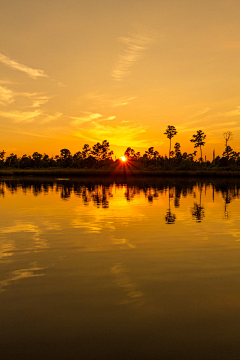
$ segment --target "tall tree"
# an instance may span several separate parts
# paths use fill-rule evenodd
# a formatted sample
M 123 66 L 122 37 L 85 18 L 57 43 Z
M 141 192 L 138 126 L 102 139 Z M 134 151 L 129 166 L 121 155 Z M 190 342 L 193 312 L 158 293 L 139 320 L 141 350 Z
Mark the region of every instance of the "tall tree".
M 172 126 L 168 125 L 168 126 L 165 133 L 163 134 L 167 135 L 167 137 L 170 141 L 169 154 L 169 158 L 170 160 L 171 146 L 171 139 L 177 134 L 177 130 L 176 130 L 175 126 Z
M 191 140 L 190 141 L 194 143 L 194 148 L 200 147 L 201 158 L 200 159 L 202 165 L 202 146 L 206 145 L 205 144 L 205 140 L 206 136 L 202 130 L 198 130 L 197 132 L 198 133 L 193 135 Z
M 228 159 L 229 157 L 229 151 L 232 152 L 229 150 L 232 150 L 230 146 L 228 145 L 228 141 L 232 140 L 233 138 L 233 133 L 230 131 L 226 131 L 228 132 L 224 132 L 223 135 L 223 136 L 225 140 L 225 149 L 224 153 L 227 155 L 225 155 Z

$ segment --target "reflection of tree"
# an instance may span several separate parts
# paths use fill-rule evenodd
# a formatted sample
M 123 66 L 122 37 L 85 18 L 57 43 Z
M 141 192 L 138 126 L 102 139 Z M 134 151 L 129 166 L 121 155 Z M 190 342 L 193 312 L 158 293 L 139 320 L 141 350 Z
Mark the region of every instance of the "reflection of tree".
M 201 222 L 205 216 L 204 206 L 201 203 L 201 198 L 203 186 L 202 182 L 199 186 L 200 198 L 200 204 L 194 203 L 194 205 L 191 209 L 191 213 L 193 218 L 194 220 L 195 218 L 196 222 Z
M 180 205 L 181 192 L 181 188 L 177 187 L 175 187 L 175 191 L 174 204 L 175 208 L 178 208 Z
M 201 206 L 201 204 L 194 203 L 194 207 L 190 209 L 192 210 L 191 211 L 193 218 L 197 221 L 195 222 L 200 222 L 202 221 L 204 216 L 205 216 L 204 210 L 204 206 Z
M 4 198 L 5 193 L 4 188 L 2 183 L 0 186 L 0 196 L 3 196 Z
M 35 196 L 52 192 L 58 193 L 62 200 L 67 200 L 74 196 L 80 198 L 85 205 L 92 204 L 97 207 L 108 208 L 110 201 L 113 196 L 113 188 L 124 188 L 124 196 L 127 201 L 131 201 L 134 197 L 142 195 L 146 198 L 149 203 L 153 204 L 158 197 L 168 193 L 169 201 L 168 209 L 164 218 L 167 224 L 171 224 L 175 222 L 176 218 L 175 214 L 172 214 L 171 205 L 176 208 L 180 207 L 180 200 L 191 194 L 194 199 L 194 203 L 191 209 L 191 215 L 198 222 L 202 221 L 204 217 L 204 207 L 201 203 L 202 192 L 204 187 L 206 192 L 208 188 L 212 191 L 212 202 L 217 194 L 221 194 L 224 201 L 224 213 L 226 218 L 229 218 L 228 209 L 228 205 L 235 199 L 240 197 L 240 180 L 236 178 L 226 179 L 212 179 L 199 184 L 196 179 L 177 178 L 160 178 L 151 177 L 145 178 L 138 178 L 134 177 L 128 178 L 80 178 L 76 179 L 32 178 L 13 178 L 0 181 L 0 195 L 9 192 L 14 194 L 21 190 L 24 194 L 31 193 Z M 199 192 L 200 200 L 196 201 Z
M 170 190 L 170 186 L 168 190 L 169 198 L 169 209 L 167 209 L 167 212 L 165 216 L 165 220 L 166 224 L 174 224 L 176 219 L 176 215 L 171 212 L 171 198 L 173 198 L 173 192 L 172 194 Z
M 227 190 L 223 192 L 224 206 L 224 218 L 227 219 L 229 218 L 229 213 L 227 209 L 227 205 L 230 204 L 233 198 L 232 194 L 230 189 L 225 189 Z

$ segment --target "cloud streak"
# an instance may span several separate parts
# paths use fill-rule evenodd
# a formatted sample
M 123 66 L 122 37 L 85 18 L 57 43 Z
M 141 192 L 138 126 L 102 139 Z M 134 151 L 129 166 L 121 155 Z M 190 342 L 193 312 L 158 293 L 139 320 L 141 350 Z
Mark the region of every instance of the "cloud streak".
M 34 69 L 29 67 L 14 60 L 0 53 L 0 62 L 9 67 L 13 69 L 15 69 L 25 73 L 30 77 L 34 79 L 35 79 L 38 77 L 48 77 L 43 70 L 38 69 Z
M 120 56 L 118 61 L 114 67 L 111 74 L 114 79 L 119 82 L 123 80 L 123 78 L 130 74 L 130 68 L 140 57 L 147 48 L 152 41 L 152 38 L 145 36 L 138 35 L 134 35 L 131 37 L 121 37 L 117 40 L 125 45 L 124 53 Z
M 3 105 L 7 105 L 12 103 L 13 101 L 14 103 L 14 95 L 13 91 L 5 87 L 0 86 L 0 104 Z
M 73 123 L 74 125 L 78 125 L 83 123 L 88 122 L 99 119 L 103 116 L 102 115 L 98 113 L 87 113 L 86 116 L 80 117 L 69 117 L 74 120 Z
M 125 146 L 137 146 L 141 147 L 145 145 L 147 140 L 137 140 L 136 137 L 146 132 L 146 130 L 148 127 L 140 125 L 139 126 L 133 125 L 123 125 L 119 124 L 117 125 L 113 125 L 105 124 L 97 122 L 91 122 L 91 129 L 80 129 L 74 132 L 73 135 L 79 137 L 84 138 L 84 139 L 92 142 L 96 142 L 102 139 L 107 139 L 112 145 Z
M 2 118 L 7 118 L 12 120 L 16 123 L 24 123 L 33 122 L 35 118 L 41 115 L 42 113 L 43 112 L 39 109 L 37 110 L 28 112 L 24 112 L 15 110 L 7 112 L 0 111 L 0 116 L 4 117 Z

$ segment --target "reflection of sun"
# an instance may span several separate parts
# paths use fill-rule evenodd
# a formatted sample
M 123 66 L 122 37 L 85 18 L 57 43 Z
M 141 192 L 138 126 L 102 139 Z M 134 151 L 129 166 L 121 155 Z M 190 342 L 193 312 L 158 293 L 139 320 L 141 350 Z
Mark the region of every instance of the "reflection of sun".
M 121 157 L 120 156 L 121 161 L 126 162 L 126 160 L 127 160 L 125 156 Z

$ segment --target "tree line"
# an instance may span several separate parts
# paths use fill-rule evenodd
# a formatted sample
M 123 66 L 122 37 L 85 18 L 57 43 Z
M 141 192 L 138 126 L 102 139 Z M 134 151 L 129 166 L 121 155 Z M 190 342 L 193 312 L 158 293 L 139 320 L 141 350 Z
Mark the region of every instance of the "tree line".
M 159 152 L 152 147 L 148 148 L 143 155 L 136 151 L 131 147 L 127 147 L 124 155 L 128 161 L 126 166 L 132 166 L 137 169 L 148 169 L 150 170 L 159 169 L 169 170 L 173 169 L 185 170 L 204 169 L 226 168 L 234 170 L 239 169 L 240 163 L 240 152 L 235 152 L 229 145 L 229 141 L 233 139 L 233 134 L 229 131 L 224 133 L 225 147 L 222 156 L 215 157 L 215 151 L 213 151 L 213 160 L 211 161 L 204 159 L 203 154 L 203 148 L 206 142 L 206 136 L 202 130 L 197 131 L 190 140 L 193 144 L 195 149 L 200 148 L 200 157 L 197 159 L 197 150 L 194 150 L 192 153 L 182 152 L 180 143 L 176 142 L 172 148 L 172 139 L 177 133 L 175 126 L 168 125 L 164 133 L 170 141 L 169 148 L 169 154 L 164 156 L 159 154 Z M 105 140 L 101 143 L 97 143 L 91 147 L 85 143 L 81 151 L 71 154 L 70 150 L 65 148 L 60 150 L 60 154 L 55 156 L 50 156 L 44 153 L 35 152 L 31 155 L 24 154 L 21 158 L 13 153 L 6 157 L 6 151 L 0 152 L 0 168 L 18 168 L 22 169 L 33 168 L 96 168 L 110 169 L 120 165 L 121 161 L 119 159 L 113 160 L 114 154 L 110 147 L 109 142 Z

